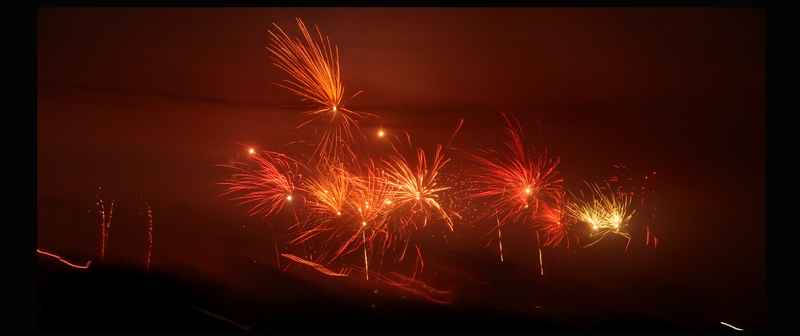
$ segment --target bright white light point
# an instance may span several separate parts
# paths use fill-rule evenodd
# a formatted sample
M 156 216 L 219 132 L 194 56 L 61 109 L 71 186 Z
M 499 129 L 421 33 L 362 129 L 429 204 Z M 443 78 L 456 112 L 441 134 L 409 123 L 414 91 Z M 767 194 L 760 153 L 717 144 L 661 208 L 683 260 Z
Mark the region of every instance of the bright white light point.
M 333 110 L 334 112 L 337 111 L 337 107 L 335 106 L 333 106 Z
M 389 204 L 391 204 L 391 202 L 392 201 L 388 200 L 384 203 Z
M 341 212 L 337 212 L 337 215 L 341 215 Z
M 531 189 L 527 188 L 526 190 L 525 188 L 525 193 L 528 194 L 532 193 L 531 192 Z
M 362 222 L 362 226 L 366 226 L 366 222 Z
M 292 196 L 290 195 L 288 195 L 287 198 L 287 200 L 292 200 Z
M 596 225 L 592 227 L 595 228 L 593 229 L 597 230 L 597 226 Z
M 385 136 L 384 135 L 384 132 L 383 131 L 379 131 L 378 135 L 381 137 Z
M 249 151 L 250 154 L 254 154 L 255 150 L 254 152 L 254 149 L 250 148 Z

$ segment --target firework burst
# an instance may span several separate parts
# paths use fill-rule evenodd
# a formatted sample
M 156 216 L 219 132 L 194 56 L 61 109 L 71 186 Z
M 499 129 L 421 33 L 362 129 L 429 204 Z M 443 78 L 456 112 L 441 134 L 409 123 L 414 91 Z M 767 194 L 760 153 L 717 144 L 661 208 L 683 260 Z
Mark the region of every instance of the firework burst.
M 517 121 L 503 114 L 508 124 L 506 131 L 509 138 L 503 141 L 507 150 L 480 150 L 478 154 L 469 155 L 477 163 L 477 167 L 471 175 L 477 183 L 477 192 L 471 196 L 479 199 L 485 197 L 493 199 L 492 205 L 493 211 L 486 213 L 483 217 L 498 215 L 498 226 L 503 225 L 507 221 L 521 221 L 525 223 L 526 219 L 536 214 L 542 201 L 556 201 L 563 192 L 561 186 L 562 179 L 556 179 L 557 171 L 555 170 L 559 163 L 557 158 L 548 158 L 545 153 L 538 153 L 533 147 L 524 145 L 521 127 Z
M 540 203 L 540 206 L 532 221 L 533 227 L 537 230 L 537 234 L 541 234 L 545 241 L 539 245 L 542 247 L 546 247 L 550 246 L 555 247 L 564 242 L 569 249 L 571 239 L 574 242 L 578 238 L 570 233 L 571 227 L 576 223 L 576 219 L 569 214 L 570 203 L 566 198 L 564 193 L 554 193 L 555 198 Z
M 354 111 L 344 107 L 344 87 L 341 82 L 337 47 L 332 47 L 329 39 L 317 31 L 319 39 L 315 40 L 308 31 L 302 20 L 296 19 L 303 36 L 303 40 L 290 38 L 281 28 L 276 25 L 277 34 L 270 31 L 272 42 L 267 48 L 273 55 L 274 65 L 288 73 L 294 80 L 284 80 L 284 84 L 276 84 L 300 96 L 303 100 L 312 102 L 316 107 L 305 113 L 310 119 L 297 128 L 316 120 L 328 121 L 328 125 L 320 140 L 312 157 L 335 159 L 342 153 L 342 148 L 356 144 L 356 140 L 366 140 L 359 130 L 359 120 L 367 116 L 378 117 L 373 114 Z M 353 135 L 355 130 L 360 137 Z M 355 97 L 360 91 L 351 97 Z
M 326 174 L 309 178 L 303 187 L 309 194 L 308 211 L 305 219 L 297 224 L 297 236 L 289 242 L 293 245 L 310 243 L 312 249 L 310 259 L 314 262 L 330 263 L 336 259 L 357 252 L 363 252 L 365 268 L 369 269 L 369 260 L 375 258 L 380 259 L 387 249 L 397 240 L 395 228 L 390 228 L 389 216 L 393 207 L 392 196 L 395 188 L 387 182 L 385 173 L 370 160 L 357 174 L 340 169 L 325 169 Z
M 607 186 L 601 186 L 586 182 L 590 189 L 591 193 L 588 198 L 581 190 L 581 197 L 576 197 L 576 203 L 570 203 L 568 209 L 572 217 L 590 226 L 592 230 L 590 236 L 597 239 L 585 247 L 593 245 L 609 233 L 617 234 L 629 239 L 631 235 L 623 230 L 634 213 L 629 208 L 631 202 L 627 193 L 622 193 L 616 192 Z
M 394 197 L 398 207 L 406 207 L 410 209 L 411 215 L 407 221 L 416 224 L 415 217 L 422 217 L 422 227 L 426 226 L 429 219 L 443 219 L 450 230 L 453 231 L 453 221 L 451 216 L 461 217 L 458 213 L 443 206 L 441 200 L 442 192 L 448 191 L 453 186 L 445 185 L 441 177 L 442 169 L 451 160 L 444 155 L 458 131 L 464 123 L 461 119 L 459 124 L 446 146 L 438 145 L 432 160 L 428 161 L 423 149 L 417 147 L 416 154 L 416 167 L 412 169 L 412 165 L 404 156 L 400 155 L 398 147 L 393 144 L 394 154 L 390 155 L 389 160 L 384 160 L 390 183 L 395 189 Z M 406 136 L 409 147 L 411 147 L 410 137 Z
M 252 206 L 247 215 L 261 214 L 265 217 L 280 211 L 286 203 L 292 201 L 292 196 L 296 185 L 303 176 L 297 172 L 301 165 L 296 161 L 280 153 L 264 151 L 260 154 L 253 153 L 251 162 L 236 162 L 232 164 L 219 166 L 235 169 L 239 172 L 219 184 L 226 186 L 226 190 L 219 196 L 235 194 L 241 194 L 232 199 L 237 200 L 243 205 L 248 204 Z

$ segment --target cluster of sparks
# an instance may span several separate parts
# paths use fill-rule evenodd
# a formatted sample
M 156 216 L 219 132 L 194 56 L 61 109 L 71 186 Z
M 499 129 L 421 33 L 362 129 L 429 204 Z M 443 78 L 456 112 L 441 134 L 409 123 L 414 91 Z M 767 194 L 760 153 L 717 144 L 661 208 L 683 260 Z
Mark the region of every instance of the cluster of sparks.
M 591 190 L 591 195 L 587 197 L 578 198 L 582 201 L 570 204 L 569 210 L 573 217 L 591 226 L 592 232 L 589 237 L 601 237 L 611 233 L 617 234 L 629 239 L 631 237 L 629 233 L 625 232 L 623 228 L 629 221 L 634 212 L 629 210 L 630 202 L 627 193 L 615 194 L 608 185 L 602 187 L 595 184 L 587 183 Z M 590 246 L 599 241 L 598 239 L 587 245 Z
M 220 183 L 226 188 L 222 193 L 249 207 L 248 216 L 274 216 L 291 208 L 291 223 L 283 229 L 289 236 L 288 245 L 303 247 L 304 258 L 289 253 L 280 255 L 333 276 L 346 275 L 349 271 L 334 272 L 325 266 L 337 261 L 343 265 L 350 254 L 364 260 L 341 269 L 363 269 L 368 278 L 391 251 L 395 262 L 403 261 L 408 253 L 414 257 L 415 273 L 422 270 L 422 255 L 413 235 L 432 223 L 452 233 L 464 221 L 466 208 L 457 208 L 459 198 L 482 200 L 489 206 L 472 223 L 482 221 L 493 225 L 489 232 L 511 223 L 528 226 L 533 229 L 540 248 L 575 244 L 579 239 L 570 231 L 578 221 L 592 227 L 593 244 L 609 232 L 630 237 L 624 230 L 633 213 L 630 201 L 625 195 L 590 183 L 589 195 L 568 193 L 563 187 L 557 171 L 559 159 L 524 143 L 521 125 L 512 117 L 502 114 L 507 123 L 504 149 L 466 152 L 474 166 L 463 172 L 473 183 L 468 191 L 462 190 L 444 176 L 450 159 L 448 150 L 463 121 L 459 122 L 446 145 L 438 145 L 433 153 L 412 146 L 410 138 L 405 141 L 396 136 L 392 139 L 381 130 L 378 136 L 390 143 L 390 152 L 376 159 L 368 154 L 369 143 L 358 122 L 375 115 L 344 108 L 344 88 L 341 82 L 337 50 L 317 29 L 318 39 L 313 38 L 302 21 L 297 19 L 303 39 L 291 38 L 276 25 L 278 33 L 271 32 L 272 44 L 266 48 L 272 53 L 274 64 L 292 78 L 278 84 L 312 105 L 305 113 L 309 118 L 297 128 L 313 123 L 324 124 L 325 131 L 316 141 L 314 152 L 302 162 L 279 152 L 247 148 L 252 156 L 249 160 L 222 165 L 236 172 Z

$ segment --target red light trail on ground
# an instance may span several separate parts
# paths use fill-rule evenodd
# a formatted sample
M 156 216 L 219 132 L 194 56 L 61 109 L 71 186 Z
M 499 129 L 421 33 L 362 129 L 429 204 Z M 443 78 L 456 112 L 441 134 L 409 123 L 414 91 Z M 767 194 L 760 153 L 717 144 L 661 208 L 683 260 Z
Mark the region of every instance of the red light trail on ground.
M 38 253 L 53 257 L 65 264 L 72 267 L 82 269 L 87 269 L 91 263 L 91 260 L 87 261 L 87 263 L 83 266 L 69 262 L 63 259 L 62 257 L 55 254 L 43 251 L 42 250 L 37 248 Z

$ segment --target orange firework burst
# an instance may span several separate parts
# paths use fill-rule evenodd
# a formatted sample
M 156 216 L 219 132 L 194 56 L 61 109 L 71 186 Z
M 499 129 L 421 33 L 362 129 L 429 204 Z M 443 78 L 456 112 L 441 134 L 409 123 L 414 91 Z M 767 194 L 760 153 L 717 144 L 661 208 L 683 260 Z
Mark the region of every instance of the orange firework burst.
M 304 42 L 299 39 L 292 39 L 279 27 L 275 25 L 280 34 L 271 33 L 273 43 L 266 48 L 274 55 L 273 59 L 275 65 L 289 74 L 295 80 L 284 80 L 285 84 L 276 84 L 300 96 L 304 100 L 310 101 L 317 105 L 314 109 L 305 113 L 313 118 L 297 127 L 301 127 L 315 120 L 328 120 L 328 125 L 315 151 L 315 155 L 325 158 L 332 159 L 339 155 L 340 147 L 355 144 L 356 138 L 353 133 L 353 129 L 359 130 L 358 120 L 366 116 L 378 117 L 368 113 L 352 111 L 344 107 L 343 101 L 344 93 L 344 87 L 340 80 L 340 75 L 338 55 L 338 48 L 332 47 L 328 38 L 324 38 L 317 28 L 319 40 L 312 38 L 302 21 L 297 19 L 298 24 L 304 38 Z
M 363 177 L 346 171 L 333 169 L 327 174 L 312 178 L 304 187 L 310 194 L 308 205 L 312 211 L 307 213 L 309 219 L 298 225 L 300 233 L 291 243 L 296 244 L 308 242 L 313 238 L 322 245 L 314 251 L 318 256 L 315 260 L 332 260 L 355 251 L 369 242 L 373 242 L 387 236 L 387 219 L 392 206 L 391 196 L 393 192 L 392 186 L 388 184 L 384 173 L 372 164 L 367 164 Z
M 387 181 L 385 173 L 370 160 L 360 168 L 363 170 L 356 174 L 344 170 L 328 168 L 322 170 L 325 174 L 308 179 L 303 188 L 309 193 L 309 208 L 313 211 L 305 212 L 306 218 L 297 224 L 298 234 L 289 244 L 308 244 L 312 261 L 329 263 L 340 257 L 356 252 L 363 251 L 365 269 L 369 269 L 370 260 L 374 258 L 382 259 L 385 252 L 399 239 L 408 239 L 396 222 L 389 224 L 389 216 L 394 206 L 392 199 L 396 189 Z
M 478 192 L 472 195 L 477 198 L 488 197 L 494 198 L 492 205 L 495 211 L 487 212 L 484 217 L 495 214 L 503 217 L 498 217 L 498 226 L 503 224 L 508 220 L 526 220 L 525 212 L 536 215 L 541 201 L 557 199 L 562 192 L 560 179 L 556 179 L 558 159 L 547 158 L 545 153 L 537 153 L 534 148 L 523 144 L 522 130 L 516 119 L 510 119 L 503 114 L 508 124 L 506 131 L 510 138 L 503 141 L 508 151 L 490 150 L 481 150 L 479 155 L 470 155 L 474 161 L 478 163 L 476 170 L 471 174 L 478 184 L 477 188 Z
M 596 237 L 595 241 L 587 245 L 586 247 L 593 245 L 609 233 L 617 234 L 629 239 L 631 235 L 623 230 L 632 216 L 634 211 L 629 211 L 630 201 L 627 193 L 622 193 L 616 192 L 607 186 L 600 187 L 596 184 L 591 184 L 587 182 L 587 184 L 591 190 L 591 195 L 587 198 L 581 190 L 581 197 L 577 197 L 577 203 L 570 203 L 569 210 L 570 214 L 576 219 L 589 225 L 593 230 L 589 237 Z
M 416 169 L 414 169 L 407 159 L 398 153 L 397 148 L 393 146 L 395 154 L 391 155 L 389 160 L 383 161 L 387 168 L 388 182 L 395 188 L 394 197 L 398 207 L 409 205 L 412 215 L 408 221 L 412 221 L 416 214 L 420 214 L 422 218 L 422 226 L 425 227 L 429 218 L 443 219 L 453 232 L 453 221 L 450 215 L 459 216 L 457 212 L 444 208 L 441 204 L 440 198 L 441 192 L 449 189 L 452 187 L 443 185 L 440 176 L 442 169 L 450 160 L 445 158 L 444 153 L 450 145 L 448 142 L 447 148 L 437 144 L 436 151 L 429 166 L 424 150 L 418 147 L 417 152 Z M 458 127 L 451 138 L 450 143 L 464 121 L 461 120 Z M 408 138 L 409 148 L 411 142 Z
M 228 165 L 219 165 L 237 170 L 239 173 L 234 174 L 228 179 L 219 184 L 227 186 L 227 190 L 220 195 L 243 194 L 232 199 L 241 201 L 241 204 L 253 204 L 247 215 L 251 216 L 259 213 L 266 217 L 280 211 L 286 202 L 291 200 L 296 184 L 302 176 L 297 173 L 300 166 L 298 162 L 280 153 L 266 151 L 262 151 L 263 155 L 253 154 L 253 162 L 238 162 Z

